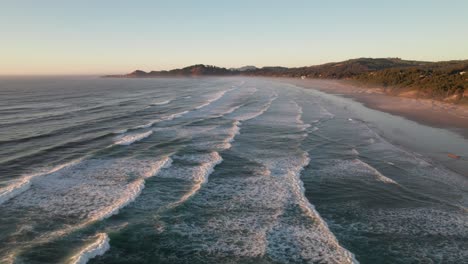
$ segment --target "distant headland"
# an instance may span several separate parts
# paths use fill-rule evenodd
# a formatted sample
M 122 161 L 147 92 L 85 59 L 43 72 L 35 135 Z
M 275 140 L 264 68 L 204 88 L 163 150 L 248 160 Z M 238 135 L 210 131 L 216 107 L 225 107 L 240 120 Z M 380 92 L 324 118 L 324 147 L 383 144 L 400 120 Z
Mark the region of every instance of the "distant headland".
M 417 97 L 431 98 L 448 101 L 468 103 L 468 60 L 434 62 L 407 60 L 396 58 L 359 58 L 339 62 L 335 62 L 312 66 L 290 68 L 278 66 L 258 68 L 254 66 L 247 66 L 239 68 L 226 68 L 208 65 L 198 64 L 179 69 L 146 72 L 141 70 L 137 70 L 131 73 L 120 75 L 108 75 L 103 77 L 120 78 L 139 78 L 217 76 L 253 76 L 313 79 L 331 79 L 352 81 L 358 84 L 387 88 L 387 93 L 393 94 L 406 93 L 413 93 Z

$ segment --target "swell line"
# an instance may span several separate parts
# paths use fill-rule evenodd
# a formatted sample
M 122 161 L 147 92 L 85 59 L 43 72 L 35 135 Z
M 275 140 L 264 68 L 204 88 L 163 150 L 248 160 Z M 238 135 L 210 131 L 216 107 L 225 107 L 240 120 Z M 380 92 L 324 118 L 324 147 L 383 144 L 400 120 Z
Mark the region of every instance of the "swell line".
M 71 258 L 70 263 L 71 264 L 85 264 L 91 259 L 104 254 L 104 253 L 110 249 L 110 243 L 109 245 L 110 240 L 107 234 L 105 233 L 98 233 L 97 236 L 96 241 L 92 242 L 91 244 L 87 246 Z
M 291 183 L 293 189 L 293 193 L 297 200 L 300 207 L 308 217 L 314 221 L 318 221 L 319 224 L 324 230 L 328 236 L 329 241 L 334 244 L 337 248 L 341 248 L 345 252 L 346 256 L 348 262 L 353 263 L 358 263 L 354 256 L 354 254 L 339 244 L 338 240 L 333 233 L 332 233 L 324 219 L 323 219 L 315 208 L 310 202 L 305 195 L 305 188 L 303 183 L 301 179 L 301 173 L 304 169 L 311 161 L 308 153 L 303 150 L 303 155 L 302 162 L 300 166 L 299 170 L 293 171 L 288 171 L 287 176 Z M 302 126 L 301 130 L 305 131 L 308 126 L 302 119 L 303 111 L 302 107 L 294 101 L 295 106 L 296 105 L 298 113 L 296 120 L 296 122 Z
M 31 185 L 33 180 L 36 180 L 42 176 L 48 175 L 63 169 L 74 165 L 78 163 L 84 159 L 82 158 L 65 163 L 54 167 L 46 171 L 32 174 L 29 174 L 22 177 L 14 183 L 1 189 L 0 190 L 0 205 L 5 202 L 13 198 L 29 189 Z
M 14 263 L 17 256 L 29 248 L 50 242 L 59 238 L 65 235 L 81 229 L 94 223 L 110 217 L 119 213 L 120 210 L 135 200 L 141 193 L 145 186 L 145 180 L 158 174 L 162 169 L 170 167 L 172 163 L 170 156 L 167 156 L 154 165 L 146 173 L 142 174 L 140 178 L 127 185 L 127 191 L 126 195 L 122 197 L 106 208 L 98 213 L 93 215 L 85 221 L 79 224 L 62 229 L 43 234 L 25 245 L 15 249 L 12 253 L 0 260 L 0 262 L 10 263 Z M 87 253 L 90 254 L 94 254 L 97 252 L 92 250 Z M 60 171 L 58 169 L 54 171 Z

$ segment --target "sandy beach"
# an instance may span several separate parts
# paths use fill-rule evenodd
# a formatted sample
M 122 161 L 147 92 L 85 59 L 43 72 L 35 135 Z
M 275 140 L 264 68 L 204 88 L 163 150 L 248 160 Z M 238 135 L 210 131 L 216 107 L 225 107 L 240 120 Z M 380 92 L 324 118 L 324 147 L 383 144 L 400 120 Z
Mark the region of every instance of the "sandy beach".
M 468 105 L 458 105 L 434 100 L 397 96 L 393 96 L 386 94 L 383 88 L 376 88 L 360 87 L 345 81 L 302 79 L 285 78 L 284 81 L 301 87 L 317 89 L 324 92 L 346 96 L 364 104 L 367 107 L 403 117 L 416 122 L 433 127 L 449 129 L 461 135 L 468 139 Z

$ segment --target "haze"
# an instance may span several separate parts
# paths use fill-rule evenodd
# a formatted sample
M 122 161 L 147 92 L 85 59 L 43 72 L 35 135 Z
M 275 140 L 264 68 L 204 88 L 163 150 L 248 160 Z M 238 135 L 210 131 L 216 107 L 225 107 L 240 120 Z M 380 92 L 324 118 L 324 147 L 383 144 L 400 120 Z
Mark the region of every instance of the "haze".
M 211 64 L 226 67 L 279 65 L 284 66 L 303 66 L 360 57 L 401 57 L 407 59 L 436 61 L 468 58 L 467 1 L 327 1 L 269 1 L 59 1 L 2 1 L 0 8 L 1 47 L 0 52 L 0 75 L 98 74 L 126 73 L 135 69 L 156 70 L 181 67 L 198 63 Z

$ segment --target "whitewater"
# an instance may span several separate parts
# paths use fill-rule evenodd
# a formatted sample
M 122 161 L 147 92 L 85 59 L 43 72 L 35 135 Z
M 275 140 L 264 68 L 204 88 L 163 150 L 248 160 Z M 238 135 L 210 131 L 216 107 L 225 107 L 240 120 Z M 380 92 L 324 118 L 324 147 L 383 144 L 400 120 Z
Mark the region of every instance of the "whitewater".
M 387 128 L 398 120 L 400 135 L 418 135 L 434 129 L 369 109 L 349 99 L 295 86 L 281 80 L 237 77 L 213 78 L 109 79 L 87 77 L 75 79 L 40 78 L 32 82 L 20 79 L 0 79 L 0 116 L 0 263 L 358 263 L 463 263 L 468 257 L 468 182 L 465 174 L 446 167 L 427 150 L 396 143 Z M 436 140 L 447 140 L 459 146 L 468 146 L 466 141 L 440 131 Z

